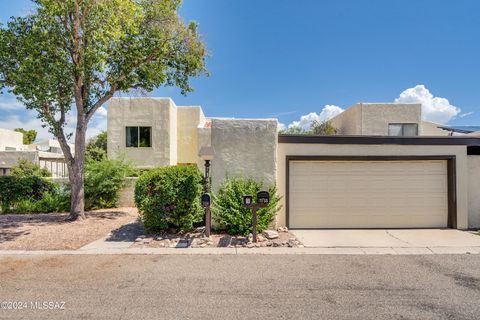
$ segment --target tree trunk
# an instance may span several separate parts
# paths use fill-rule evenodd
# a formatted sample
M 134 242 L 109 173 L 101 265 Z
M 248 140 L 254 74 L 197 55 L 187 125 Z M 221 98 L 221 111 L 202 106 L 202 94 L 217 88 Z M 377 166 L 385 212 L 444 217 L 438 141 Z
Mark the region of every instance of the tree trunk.
M 69 173 L 69 180 L 71 188 L 71 203 L 69 220 L 77 220 L 78 218 L 85 219 L 84 208 L 84 199 L 85 201 L 84 192 L 84 178 L 83 169 L 80 165 L 78 160 L 75 156 L 75 160 L 71 170 Z
M 85 154 L 85 143 L 87 124 L 84 113 L 82 112 L 78 112 L 77 117 L 77 124 L 75 138 L 75 154 L 69 173 L 69 180 L 71 187 L 71 197 L 70 220 L 75 220 L 79 218 L 85 219 L 84 206 L 85 197 L 84 192 L 84 176 Z

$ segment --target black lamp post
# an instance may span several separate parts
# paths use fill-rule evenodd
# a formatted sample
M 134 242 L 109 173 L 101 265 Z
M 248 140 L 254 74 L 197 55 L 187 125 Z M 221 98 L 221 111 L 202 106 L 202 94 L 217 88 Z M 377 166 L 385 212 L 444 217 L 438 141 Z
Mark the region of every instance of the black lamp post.
M 210 191 L 210 161 L 214 159 L 215 152 L 213 147 L 209 146 L 210 147 L 202 147 L 199 152 L 199 157 L 205 162 L 204 167 L 205 165 L 204 186 L 204 193 L 209 195 Z M 204 214 L 205 230 L 206 237 L 210 236 L 211 223 L 210 204 L 208 201 L 208 204 L 204 205 L 205 215 Z

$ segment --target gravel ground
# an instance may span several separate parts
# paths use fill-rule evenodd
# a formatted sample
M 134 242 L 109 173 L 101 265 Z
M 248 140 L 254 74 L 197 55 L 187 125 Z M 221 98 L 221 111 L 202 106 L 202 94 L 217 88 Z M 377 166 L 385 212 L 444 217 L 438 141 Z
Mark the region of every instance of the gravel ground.
M 57 214 L 26 214 L 0 215 L 0 250 L 10 249 L 19 250 L 50 250 L 77 249 L 93 241 L 105 236 L 111 231 L 133 221 L 138 215 L 136 208 L 115 208 L 91 211 L 86 213 L 87 219 L 71 222 L 65 221 L 68 215 L 67 213 Z
M 195 256 L 127 255 L 31 257 L 0 256 L 0 301 L 13 301 L 28 302 L 27 309 L 19 310 L 0 309 L 0 319 L 256 319 L 387 319 L 471 320 L 480 318 L 480 255 L 459 255 L 350 256 L 334 255 L 289 255 Z M 65 302 L 63 310 L 31 309 L 32 302 Z

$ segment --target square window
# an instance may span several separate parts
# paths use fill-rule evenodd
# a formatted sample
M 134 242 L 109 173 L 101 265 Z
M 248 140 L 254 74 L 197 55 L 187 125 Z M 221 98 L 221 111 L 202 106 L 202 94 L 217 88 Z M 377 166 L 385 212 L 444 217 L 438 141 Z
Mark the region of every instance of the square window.
M 400 124 L 389 124 L 389 136 L 402 136 L 402 125 Z
M 388 132 L 389 136 L 418 136 L 418 124 L 414 123 L 391 123 L 388 128 Z
M 403 136 L 417 136 L 418 134 L 418 125 L 416 124 L 403 124 Z

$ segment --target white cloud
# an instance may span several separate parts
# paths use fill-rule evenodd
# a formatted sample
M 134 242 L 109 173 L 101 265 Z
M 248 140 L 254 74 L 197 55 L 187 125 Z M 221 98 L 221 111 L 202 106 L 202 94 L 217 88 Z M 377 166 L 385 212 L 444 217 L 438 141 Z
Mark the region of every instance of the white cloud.
M 295 127 L 299 127 L 304 130 L 309 130 L 313 121 L 322 122 L 328 121 L 345 110 L 335 105 L 325 105 L 319 114 L 313 112 L 306 115 L 301 116 L 300 121 L 294 121 L 287 127 L 290 128 Z
M 278 122 L 277 131 L 282 131 L 286 129 L 286 128 L 285 124 Z
M 442 124 L 444 124 L 459 114 L 461 110 L 449 102 L 446 98 L 438 97 L 434 97 L 424 85 L 418 85 L 414 87 L 407 89 L 401 93 L 399 97 L 395 99 L 395 102 L 400 103 L 422 103 L 422 119 Z
M 0 109 L 3 110 L 18 110 L 23 109 L 25 108 L 23 104 L 20 102 L 16 100 L 11 99 L 11 100 L 0 101 Z
M 106 108 L 102 106 L 100 108 L 99 107 L 95 113 L 95 115 L 101 116 L 102 117 L 106 117 L 108 113 Z
M 463 113 L 458 116 L 461 118 L 463 118 L 471 115 L 475 113 L 473 112 L 465 112 L 467 113 Z

